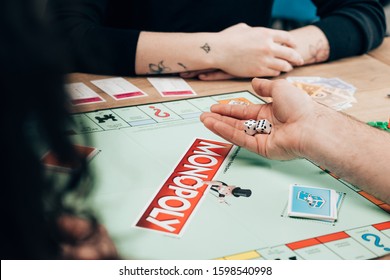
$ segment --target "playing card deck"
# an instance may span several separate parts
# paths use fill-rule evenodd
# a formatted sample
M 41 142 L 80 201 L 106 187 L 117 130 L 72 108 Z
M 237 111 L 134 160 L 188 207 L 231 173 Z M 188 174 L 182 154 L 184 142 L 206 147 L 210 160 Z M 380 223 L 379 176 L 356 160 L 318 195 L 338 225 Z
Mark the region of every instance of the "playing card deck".
M 307 186 L 304 186 L 295 184 L 290 186 L 289 192 L 288 210 L 287 214 L 291 217 L 298 217 L 333 222 L 337 220 L 338 216 L 338 210 L 340 207 L 344 194 L 331 189 Z

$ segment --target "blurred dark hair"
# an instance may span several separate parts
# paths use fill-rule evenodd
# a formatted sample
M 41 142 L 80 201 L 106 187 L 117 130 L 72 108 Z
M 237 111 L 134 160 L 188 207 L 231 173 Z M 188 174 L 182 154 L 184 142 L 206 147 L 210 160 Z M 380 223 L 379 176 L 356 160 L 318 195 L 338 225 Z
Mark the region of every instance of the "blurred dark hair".
M 56 220 L 60 214 L 73 211 L 71 207 L 64 206 L 64 197 L 71 191 L 80 190 L 80 182 L 87 173 L 85 161 L 75 150 L 70 139 L 65 133 L 71 122 L 67 106 L 67 95 L 64 89 L 65 75 L 69 62 L 60 40 L 46 23 L 39 10 L 41 3 L 31 0 L 0 0 L 0 61 L 1 127 L 2 158 L 1 195 L 1 259 L 54 259 L 60 256 L 60 236 L 58 232 Z M 47 174 L 41 160 L 42 154 L 48 150 L 52 151 L 60 161 L 77 163 L 77 167 L 64 183 L 55 177 Z

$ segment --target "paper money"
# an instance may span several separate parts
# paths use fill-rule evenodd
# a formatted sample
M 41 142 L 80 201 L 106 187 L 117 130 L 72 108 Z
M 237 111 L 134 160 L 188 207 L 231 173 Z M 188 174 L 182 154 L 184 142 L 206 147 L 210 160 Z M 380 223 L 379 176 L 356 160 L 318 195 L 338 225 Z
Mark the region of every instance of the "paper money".
M 354 96 L 356 89 L 354 86 L 338 78 L 325 78 L 314 76 L 302 76 L 298 77 L 288 77 L 286 80 L 290 82 L 297 87 L 303 90 L 315 100 L 320 103 L 332 108 L 338 111 L 347 109 L 351 107 L 353 103 L 357 102 Z

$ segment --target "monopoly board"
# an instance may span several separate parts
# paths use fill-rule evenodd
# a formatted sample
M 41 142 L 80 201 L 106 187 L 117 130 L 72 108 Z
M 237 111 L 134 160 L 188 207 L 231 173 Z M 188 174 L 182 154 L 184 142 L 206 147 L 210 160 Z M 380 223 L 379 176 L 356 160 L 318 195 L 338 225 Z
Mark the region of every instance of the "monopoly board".
M 209 111 L 211 104 L 228 102 L 265 103 L 247 91 L 204 97 L 73 114 L 76 125 L 73 129 L 73 136 L 76 143 L 87 133 L 97 153 L 89 162 L 96 178 L 95 188 L 89 201 L 115 242 L 122 257 L 126 259 L 370 259 L 390 253 L 390 207 L 355 187 L 344 182 L 325 170 L 304 159 L 285 161 L 269 160 L 229 143 L 206 129 L 199 120 L 199 115 L 204 111 Z M 345 194 L 337 220 L 333 222 L 288 217 L 286 211 L 289 189 L 292 184 L 329 188 Z M 220 197 L 209 181 L 222 182 L 251 192 L 251 196 L 232 196 Z

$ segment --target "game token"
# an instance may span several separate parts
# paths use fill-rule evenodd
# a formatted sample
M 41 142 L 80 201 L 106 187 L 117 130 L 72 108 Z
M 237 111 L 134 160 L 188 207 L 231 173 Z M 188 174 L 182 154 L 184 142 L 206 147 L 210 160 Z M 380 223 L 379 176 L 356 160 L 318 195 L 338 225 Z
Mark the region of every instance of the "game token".
M 367 124 L 373 127 L 383 130 L 390 132 L 390 119 L 389 122 L 375 121 L 377 122 L 367 122 Z
M 249 197 L 252 195 L 252 191 L 249 189 L 242 189 L 242 188 L 231 185 L 229 185 L 221 181 L 204 181 L 205 184 L 211 185 L 210 190 L 211 190 L 218 193 L 219 201 L 220 202 L 225 202 L 225 197 L 227 196 L 242 197 Z

